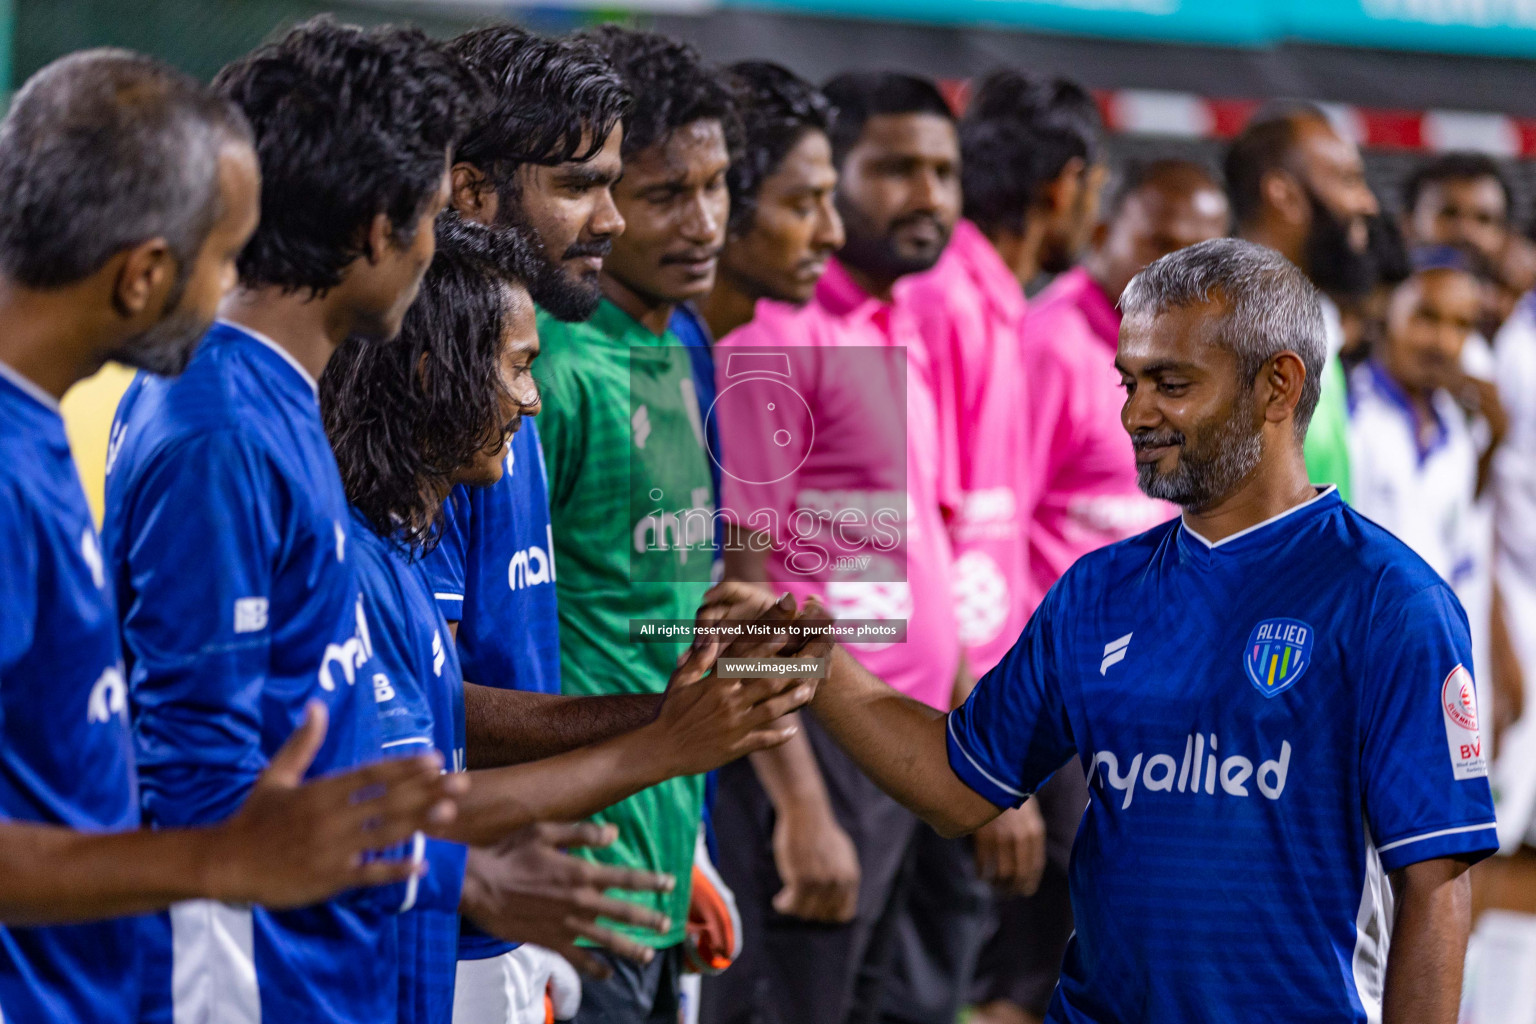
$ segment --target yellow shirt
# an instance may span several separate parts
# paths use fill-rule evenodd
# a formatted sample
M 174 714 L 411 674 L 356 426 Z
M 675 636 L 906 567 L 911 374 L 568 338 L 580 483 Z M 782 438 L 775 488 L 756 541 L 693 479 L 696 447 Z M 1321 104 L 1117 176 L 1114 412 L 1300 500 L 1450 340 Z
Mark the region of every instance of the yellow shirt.
M 68 439 L 96 524 L 101 525 L 104 505 L 104 482 L 110 428 L 118 403 L 134 375 L 134 370 L 115 364 L 107 364 L 98 373 L 78 383 L 65 394 L 61 404 Z

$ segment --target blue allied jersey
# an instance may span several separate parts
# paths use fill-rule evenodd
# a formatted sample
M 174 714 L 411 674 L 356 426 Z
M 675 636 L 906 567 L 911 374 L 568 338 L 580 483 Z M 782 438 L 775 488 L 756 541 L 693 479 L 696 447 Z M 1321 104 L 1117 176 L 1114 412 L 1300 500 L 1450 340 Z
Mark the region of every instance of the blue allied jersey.
M 1379 1021 L 1393 899 L 1384 874 L 1430 858 L 1480 859 L 1497 848 L 1493 807 L 1481 745 L 1466 618 L 1446 584 L 1402 543 L 1346 506 L 1331 488 L 1287 513 L 1212 545 L 1176 521 L 1081 558 L 1052 589 L 1013 649 L 949 718 L 949 764 L 962 780 L 997 806 L 1015 806 L 1074 754 L 1090 779 L 1091 798 L 1073 849 L 1070 878 L 1075 929 L 1047 1021 L 1142 1024 L 1263 1020 Z
M 447 620 L 457 622 L 457 645 L 465 679 L 480 685 L 551 694 L 560 693 L 559 633 L 551 520 L 545 462 L 535 421 L 526 416 L 511 440 L 501 480 L 488 487 L 456 486 L 445 506 L 445 523 L 438 543 L 422 562 L 439 608 Z M 466 960 L 486 959 L 506 953 L 517 946 L 491 937 L 465 922 L 457 955 Z
M 315 381 L 271 340 L 221 321 L 209 331 L 184 375 L 172 380 L 140 374 L 120 403 L 109 446 L 104 541 L 118 588 L 144 817 L 155 826 L 199 825 L 223 820 L 238 808 L 269 759 L 298 725 L 309 699 L 328 704 L 330 729 L 309 773 L 314 777 L 378 760 L 382 738 L 371 679 L 372 642 L 353 561 L 349 560 L 350 520 L 340 478 L 321 422 Z M 388 1019 L 395 1009 L 395 921 L 404 885 L 358 893 L 293 912 L 191 900 L 157 917 L 146 945 L 145 1020 L 324 1021 L 363 1024 Z
M 71 454 L 56 401 L 32 383 L 0 363 L 0 645 L 0 814 L 6 821 L 50 824 L 89 832 L 137 828 L 138 818 L 127 713 L 127 693 L 113 597 L 98 538 Z M 132 1019 L 138 993 L 136 919 L 56 927 L 0 927 L 0 1019 L 31 1024 L 125 1024 Z
M 374 643 L 372 686 L 382 722 L 384 751 L 389 755 L 412 756 L 436 747 L 451 770 L 464 770 L 463 679 L 451 638 L 420 564 L 411 562 L 402 546 L 375 533 L 366 519 L 353 509 L 353 548 Z M 430 871 L 407 896 L 397 924 L 399 967 L 398 1024 L 451 1024 L 459 926 L 458 909 L 465 867 L 465 846 L 428 838 L 423 844 Z
M 480 685 L 543 693 L 560 693 L 560 666 L 551 519 L 546 469 L 535 420 L 525 417 L 511 440 L 501 481 L 489 487 L 455 487 L 446 505 L 444 526 L 438 545 L 422 560 L 439 607 L 447 620 L 458 623 L 457 641 L 465 678 Z

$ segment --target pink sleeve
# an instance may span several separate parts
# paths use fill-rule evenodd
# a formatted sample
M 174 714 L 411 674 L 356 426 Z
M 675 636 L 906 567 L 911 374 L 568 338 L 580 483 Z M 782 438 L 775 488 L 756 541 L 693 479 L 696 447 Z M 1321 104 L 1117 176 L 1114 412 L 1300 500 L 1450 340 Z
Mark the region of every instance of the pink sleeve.
M 1034 510 L 1058 472 L 1061 459 L 1072 451 L 1074 397 L 1072 376 L 1058 348 L 1059 339 L 1051 339 L 1046 332 L 1070 330 L 1058 317 L 1048 316 L 1026 318 L 1025 341 L 1021 347 L 1028 376 L 1030 400 L 1025 411 L 1025 492 L 1019 496 L 1026 514 L 1032 519 Z
M 778 536 L 794 506 L 798 485 L 797 475 L 812 439 L 812 417 L 804 392 L 807 367 L 803 349 L 759 344 L 761 337 L 732 338 L 730 344 L 717 345 L 715 354 L 718 397 L 714 408 L 722 447 L 721 511 L 727 521 L 753 531 Z

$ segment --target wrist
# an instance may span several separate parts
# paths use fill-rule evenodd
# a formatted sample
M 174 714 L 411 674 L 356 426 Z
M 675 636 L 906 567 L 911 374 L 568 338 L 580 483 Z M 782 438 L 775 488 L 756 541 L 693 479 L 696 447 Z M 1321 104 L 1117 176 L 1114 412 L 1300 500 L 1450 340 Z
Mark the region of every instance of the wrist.
M 617 762 L 625 767 L 624 774 L 629 774 L 646 788 L 685 774 L 692 774 L 683 745 L 672 736 L 658 709 L 658 717 L 647 723 L 616 738 L 614 742 Z
M 780 821 L 789 827 L 818 829 L 837 823 L 825 793 L 814 793 L 802 791 L 783 795 L 775 804 L 775 812 Z
M 463 882 L 460 895 L 459 908 L 461 914 L 468 918 L 475 919 L 479 908 L 484 906 L 489 893 L 489 887 L 485 877 L 484 862 L 487 854 L 477 846 L 468 846 L 467 850 Z
M 191 880 L 195 892 L 191 898 L 205 898 L 221 902 L 236 903 L 255 902 L 240 883 L 239 871 L 238 842 L 233 836 L 231 825 L 227 822 L 216 826 L 178 830 L 178 834 L 185 840 L 186 864 L 184 877 Z

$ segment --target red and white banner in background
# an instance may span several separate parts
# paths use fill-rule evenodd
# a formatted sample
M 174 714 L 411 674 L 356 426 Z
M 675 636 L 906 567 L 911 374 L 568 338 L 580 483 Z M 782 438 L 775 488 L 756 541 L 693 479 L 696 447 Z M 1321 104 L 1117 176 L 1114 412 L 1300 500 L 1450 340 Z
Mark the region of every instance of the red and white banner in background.
M 1449 110 L 1414 111 L 1368 108 L 1339 104 L 1319 103 L 1339 130 L 1363 148 L 1409 152 L 1478 151 L 1500 158 L 1536 157 L 1536 119 L 1480 112 Z M 1114 132 L 1184 138 L 1222 140 L 1234 138 L 1266 100 L 1212 98 L 1184 92 L 1128 89 L 1095 91 L 1106 125 Z M 971 81 L 946 79 L 939 84 L 956 110 L 962 110 L 969 100 Z
M 1428 151 L 1472 150 L 1498 157 L 1536 157 L 1536 119 L 1488 113 L 1450 110 L 1411 111 L 1368 108 L 1320 103 L 1338 129 L 1362 147 L 1381 150 Z M 1237 134 L 1263 102 L 1237 99 L 1215 99 L 1188 93 L 1147 90 L 1114 90 L 1096 94 L 1107 125 L 1117 132 L 1209 139 L 1229 139 Z

